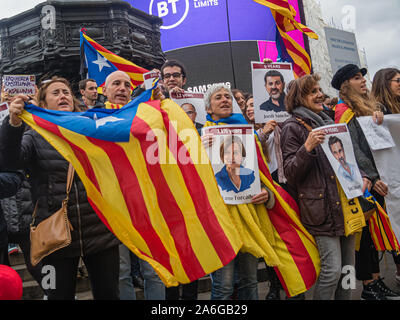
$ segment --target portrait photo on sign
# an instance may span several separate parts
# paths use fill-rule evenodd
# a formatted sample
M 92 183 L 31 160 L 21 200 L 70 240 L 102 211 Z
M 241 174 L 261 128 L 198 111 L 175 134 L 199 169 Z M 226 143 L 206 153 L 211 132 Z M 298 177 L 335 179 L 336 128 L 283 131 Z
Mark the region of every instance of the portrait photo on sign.
M 362 195 L 363 180 L 355 158 L 354 151 L 350 135 L 346 124 L 338 124 L 321 127 L 314 130 L 323 130 L 326 134 L 324 142 L 321 145 L 333 169 L 340 184 L 348 199 L 352 199 Z
M 183 92 L 185 93 L 177 92 L 171 92 L 170 95 L 171 99 L 181 107 L 186 113 L 193 122 L 197 128 L 201 128 L 205 124 L 206 120 L 206 115 L 204 99 L 204 93 L 199 93 Z
M 206 148 L 215 176 L 221 194 L 226 204 L 235 204 L 250 203 L 252 198 L 261 192 L 260 180 L 254 138 L 254 129 L 252 125 L 226 125 L 203 128 L 202 135 L 210 133 L 213 137 L 213 142 L 211 147 Z
M 259 62 L 251 62 L 253 95 L 254 99 L 254 103 L 255 123 L 265 123 L 271 120 L 275 120 L 277 122 L 284 122 L 289 117 L 284 104 L 286 93 L 287 84 L 294 80 L 294 76 L 291 63 L 275 63 L 267 64 Z

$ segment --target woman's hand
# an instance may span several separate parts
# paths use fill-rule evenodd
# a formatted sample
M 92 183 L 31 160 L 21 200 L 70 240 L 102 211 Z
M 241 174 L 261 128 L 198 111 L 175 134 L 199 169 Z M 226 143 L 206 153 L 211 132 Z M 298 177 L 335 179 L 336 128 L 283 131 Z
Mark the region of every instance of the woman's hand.
M 264 188 L 261 188 L 262 192 L 259 194 L 255 196 L 251 199 L 251 202 L 254 204 L 262 204 L 268 201 L 269 197 L 268 191 Z
M 263 61 L 264 64 L 269 64 L 273 63 L 273 60 L 269 58 L 264 58 Z
M 265 124 L 262 130 L 263 130 L 264 134 L 270 134 L 273 130 L 274 132 L 275 127 L 277 126 L 277 122 L 275 120 L 271 120 Z
M 383 181 L 379 180 L 378 180 L 375 184 L 373 188 L 374 192 L 375 191 L 382 196 L 386 196 L 388 193 L 388 188 L 386 184 Z
M 25 95 L 19 95 L 14 98 L 14 100 L 9 104 L 10 124 L 14 126 L 19 126 L 22 122 L 22 121 L 19 116 L 21 115 L 23 111 L 25 106 L 25 102 L 27 102 L 32 99 Z
M 214 141 L 214 138 L 212 134 L 208 133 L 206 134 L 201 136 L 201 140 L 203 144 L 204 147 L 207 148 L 211 147 Z
M 306 141 L 304 145 L 307 151 L 309 152 L 313 151 L 316 147 L 324 142 L 326 133 L 324 131 L 320 130 L 318 131 L 312 131 L 310 132 Z
M 363 181 L 362 193 L 364 193 L 367 188 L 369 192 L 370 191 L 372 187 L 372 185 L 371 181 L 367 178 L 363 178 L 362 177 Z
M 379 111 L 375 111 L 373 114 L 373 120 L 376 124 L 381 125 L 383 122 L 384 116 L 383 112 Z

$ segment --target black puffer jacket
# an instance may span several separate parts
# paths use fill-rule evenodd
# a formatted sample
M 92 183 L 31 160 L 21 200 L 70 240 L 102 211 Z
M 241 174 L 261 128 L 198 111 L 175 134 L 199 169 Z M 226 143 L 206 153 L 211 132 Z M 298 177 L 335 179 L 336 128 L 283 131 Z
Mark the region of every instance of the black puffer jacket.
M 18 243 L 21 239 L 25 239 L 29 237 L 30 225 L 32 219 L 33 207 L 30 184 L 28 180 L 29 176 L 25 175 L 25 178 L 17 192 L 14 196 L 0 200 L 1 206 L 3 210 L 4 216 L 7 223 L 7 227 L 9 242 L 14 243 Z
M 66 196 L 66 187 L 67 173 L 69 164 L 51 145 L 34 130 L 28 130 L 24 133 L 25 124 L 17 128 L 8 125 L 9 117 L 5 117 L 0 130 L 0 150 L 3 154 L 3 165 L 10 168 L 27 170 L 31 175 L 32 203 L 38 202 L 37 219 L 35 224 L 39 223 L 60 209 L 63 200 Z M 89 204 L 84 186 L 79 178 L 75 173 L 68 204 L 68 217 L 73 227 L 72 236 L 72 243 L 67 247 L 51 254 L 66 257 L 73 257 L 92 254 L 118 245 L 119 241 L 107 228 L 102 222 Z

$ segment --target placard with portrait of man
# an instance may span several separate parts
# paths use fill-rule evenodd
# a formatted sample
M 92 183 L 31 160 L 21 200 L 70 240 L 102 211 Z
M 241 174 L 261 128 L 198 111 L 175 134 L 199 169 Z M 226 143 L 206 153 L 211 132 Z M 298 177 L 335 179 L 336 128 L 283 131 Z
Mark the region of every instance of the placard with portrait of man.
M 333 169 L 340 184 L 348 199 L 352 199 L 362 195 L 363 180 L 354 155 L 354 151 L 350 135 L 346 124 L 336 124 L 318 128 L 314 130 L 324 130 L 326 134 L 322 147 Z
M 274 120 L 278 122 L 283 122 L 290 116 L 286 111 L 284 102 L 286 93 L 287 84 L 294 79 L 292 67 L 291 63 L 273 63 L 269 64 L 257 62 L 252 62 L 252 80 L 254 101 L 255 123 L 265 123 L 271 120 Z

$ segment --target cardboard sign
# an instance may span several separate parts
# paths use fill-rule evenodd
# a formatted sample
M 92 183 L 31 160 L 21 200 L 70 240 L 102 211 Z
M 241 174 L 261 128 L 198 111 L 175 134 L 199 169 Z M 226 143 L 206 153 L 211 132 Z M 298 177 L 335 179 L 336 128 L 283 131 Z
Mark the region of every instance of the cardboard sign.
M 14 96 L 19 94 L 28 95 L 33 95 L 36 93 L 35 84 L 35 75 L 3 75 L 3 84 L 4 92 L 8 92 L 9 95 Z
M 225 203 L 230 204 L 236 204 L 251 203 L 251 199 L 256 195 L 261 194 L 261 188 L 254 136 L 254 129 L 252 125 L 225 125 L 221 126 L 215 126 L 207 127 L 202 129 L 202 135 L 209 134 L 213 135 L 213 142 L 211 147 L 206 148 L 220 191 Z
M 294 80 L 294 76 L 291 63 L 276 63 L 268 64 L 257 62 L 251 62 L 253 94 L 254 98 L 254 105 L 255 123 L 266 123 L 271 120 L 275 120 L 277 122 L 283 122 L 291 116 L 286 111 L 284 100 L 286 93 L 286 86 L 290 81 Z
M 160 72 L 154 71 L 150 71 L 150 72 L 143 74 L 145 89 L 148 90 L 152 89 L 154 81 L 157 79 L 161 78 L 161 76 Z
M 346 124 L 336 124 L 317 128 L 312 131 L 318 131 L 323 130 L 326 134 L 324 142 L 321 145 L 337 177 L 340 184 L 348 199 L 352 199 L 362 195 L 363 180 L 355 158 L 352 141 Z

